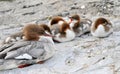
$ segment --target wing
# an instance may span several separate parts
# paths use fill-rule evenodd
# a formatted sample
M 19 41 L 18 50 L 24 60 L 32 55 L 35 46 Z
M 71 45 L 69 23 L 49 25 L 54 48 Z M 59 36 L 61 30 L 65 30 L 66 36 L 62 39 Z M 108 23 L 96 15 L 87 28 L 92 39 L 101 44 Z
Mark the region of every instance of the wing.
M 7 46 L 5 44 L 4 47 L 1 47 L 1 49 L 0 50 L 3 50 L 3 51 L 0 52 L 0 56 L 1 56 L 7 53 L 7 52 L 12 51 L 17 49 L 26 46 L 30 44 L 30 41 L 20 41 L 20 42 L 16 42 L 9 45 Z M 7 47 L 7 48 L 6 48 Z M 4 49 L 4 50 L 3 49 Z

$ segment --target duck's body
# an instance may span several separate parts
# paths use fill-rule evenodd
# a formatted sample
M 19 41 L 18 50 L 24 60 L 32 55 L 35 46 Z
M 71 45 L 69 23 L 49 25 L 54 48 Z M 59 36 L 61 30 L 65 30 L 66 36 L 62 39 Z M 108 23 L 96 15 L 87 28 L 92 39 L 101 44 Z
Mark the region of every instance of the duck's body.
M 75 33 L 69 29 L 68 28 L 65 32 L 65 34 L 59 33 L 56 34 L 53 39 L 58 42 L 65 42 L 73 40 L 75 37 Z
M 110 35 L 113 31 L 113 28 L 111 22 L 104 18 L 98 18 L 95 22 L 91 27 L 91 34 L 96 37 L 106 37 Z
M 53 37 L 54 35 L 53 40 L 59 42 L 64 42 L 73 40 L 75 37 L 75 33 L 70 29 L 68 21 L 67 23 L 66 20 L 65 20 L 61 17 L 54 17 L 51 21 L 50 27 Z
M 72 20 L 70 24 L 70 28 L 75 32 L 76 36 L 82 36 L 80 35 L 87 33 L 85 32 L 90 32 L 90 27 L 92 23 L 91 20 L 87 19 L 80 19 L 79 15 L 74 15 L 70 17 Z
M 75 34 L 70 28 L 68 23 L 64 22 L 63 24 L 57 27 L 56 28 L 58 29 L 54 30 L 53 31 L 54 38 L 53 39 L 58 42 L 65 42 L 73 40 L 75 38 Z
M 11 47 L 6 49 L 1 52 L 0 51 L 0 55 L 6 54 L 6 56 L 4 56 L 4 59 L 39 59 L 39 61 L 43 61 L 48 59 L 49 58 L 53 56 L 55 49 L 55 47 L 53 41 L 51 39 L 53 38 L 44 37 L 46 36 L 41 36 L 40 40 L 38 41 L 24 41 L 18 42 L 16 43 Z M 20 45 L 22 46 L 18 47 L 15 51 L 14 49 L 18 44 L 19 43 L 19 45 Z M 22 44 L 22 42 L 23 43 L 23 47 Z
M 49 59 L 53 56 L 56 49 L 53 41 L 51 37 L 42 36 L 41 35 L 40 40 L 36 41 L 20 41 L 12 43 L 13 44 L 9 47 L 8 47 L 2 51 L 0 53 L 0 70 L 12 69 L 17 68 L 23 68 L 27 66 L 29 66 L 35 64 L 40 64 L 45 63 L 43 62 Z
M 89 19 L 82 19 L 80 23 L 80 24 L 82 28 L 82 34 L 84 34 L 90 32 L 91 30 L 92 21 Z

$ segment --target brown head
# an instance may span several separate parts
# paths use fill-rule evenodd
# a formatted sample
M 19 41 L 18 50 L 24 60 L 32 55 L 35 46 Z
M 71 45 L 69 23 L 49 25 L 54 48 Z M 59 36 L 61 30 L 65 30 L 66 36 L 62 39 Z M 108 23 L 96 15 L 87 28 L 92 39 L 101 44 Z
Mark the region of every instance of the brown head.
M 66 34 L 66 30 L 69 29 L 70 29 L 69 24 L 65 22 L 60 26 L 60 34 L 63 36 L 67 35 Z
M 73 23 L 74 23 L 73 30 L 76 31 L 80 26 L 80 19 L 79 15 L 76 14 L 70 17 Z
M 94 25 L 95 31 L 99 25 L 103 25 L 104 26 L 106 31 L 110 30 L 109 29 L 107 25 L 111 25 L 112 27 L 112 25 L 107 19 L 103 18 L 99 18 L 95 21 Z
M 30 24 L 26 26 L 23 28 L 23 33 L 25 37 L 26 40 L 39 40 L 39 36 L 46 34 L 45 33 L 44 29 L 43 28 L 38 26 L 39 25 L 34 24 Z
M 55 18 L 54 16 L 51 20 L 50 25 L 52 25 L 56 24 L 60 21 L 65 21 L 61 18 L 63 17 L 57 16 Z
M 48 25 L 44 24 L 40 24 L 39 26 L 43 28 L 45 31 L 49 32 L 49 34 L 52 34 L 50 29 Z
M 70 17 L 73 21 L 74 20 L 81 22 L 80 21 L 80 16 L 76 14 Z

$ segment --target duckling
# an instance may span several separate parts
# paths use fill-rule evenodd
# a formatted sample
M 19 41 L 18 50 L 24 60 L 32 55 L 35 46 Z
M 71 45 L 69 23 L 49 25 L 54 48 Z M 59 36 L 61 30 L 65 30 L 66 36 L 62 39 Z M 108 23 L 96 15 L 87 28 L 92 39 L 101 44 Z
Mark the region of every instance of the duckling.
M 99 17 L 101 18 L 96 19 L 96 20 L 92 26 L 91 27 L 91 34 L 96 37 L 106 37 L 110 35 L 113 31 L 113 27 L 111 22 L 105 18 Z
M 22 40 L 23 34 L 23 32 L 21 31 L 16 33 L 15 33 L 7 37 L 3 42 L 3 43 L 7 43 L 14 42 L 20 40 Z
M 72 19 L 71 20 L 71 23 L 69 24 L 71 29 L 74 31 L 77 37 L 82 35 L 83 34 L 87 33 L 85 32 L 90 32 L 90 27 L 92 23 L 92 21 L 88 19 L 80 19 L 80 16 L 76 14 L 77 15 L 74 15 L 68 18 Z
M 55 16 L 57 17 L 53 17 L 49 23 L 49 25 L 52 35 L 54 36 L 53 39 L 55 42 L 64 42 L 69 41 L 73 39 L 74 39 L 74 34 L 75 36 L 74 31 L 73 33 L 71 29 L 70 31 L 69 23 L 71 19 L 67 18 L 69 17 L 65 17 Z M 71 34 L 71 35 L 70 36 L 70 34 Z M 68 38 L 68 36 L 69 36 L 69 37 Z
M 64 23 L 59 26 L 59 25 L 52 26 L 52 28 L 54 31 L 53 32 L 54 38 L 53 39 L 58 42 L 65 42 L 73 40 L 75 38 L 75 34 L 70 28 L 68 23 L 64 22 Z

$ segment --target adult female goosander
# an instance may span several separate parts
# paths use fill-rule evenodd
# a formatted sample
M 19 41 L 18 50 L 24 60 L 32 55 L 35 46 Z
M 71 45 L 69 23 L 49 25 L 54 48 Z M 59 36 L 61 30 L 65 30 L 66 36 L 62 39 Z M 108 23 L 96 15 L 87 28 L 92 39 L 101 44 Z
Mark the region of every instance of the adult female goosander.
M 111 22 L 108 20 L 104 18 L 98 18 L 91 27 L 91 34 L 96 37 L 104 37 L 108 36 L 113 32 L 113 28 Z
M 90 27 L 92 23 L 92 21 L 88 19 L 80 19 L 80 16 L 76 14 L 77 15 L 74 15 L 70 17 L 71 21 L 70 25 L 69 23 L 71 29 L 75 32 L 76 36 L 80 36 L 85 33 L 88 32 L 90 32 Z
M 3 59 L 3 63 L 3 65 L 0 65 L 0 69 L 0 70 L 7 69 L 16 68 L 16 67 L 20 68 L 31 65 L 31 64 L 40 63 L 44 61 L 45 61 L 53 56 L 56 49 L 54 43 L 52 39 L 53 38 L 48 35 L 46 35 L 45 30 L 37 25 L 31 24 L 32 25 L 25 26 L 23 29 L 23 33 L 25 37 L 25 40 L 12 43 L 11 43 L 12 45 L 7 47 L 7 48 L 4 49 L 4 46 L 3 49 L 0 53 L 0 59 Z M 8 63 L 10 61 L 12 65 L 8 66 L 7 67 L 5 63 L 4 65 L 5 62 L 6 64 L 6 58 Z M 14 59 L 19 59 L 19 61 L 17 60 Z M 25 59 L 29 59 L 30 60 L 25 60 Z M 11 62 L 11 61 L 15 61 L 16 62 Z M 0 51 L 2 49 L 1 47 Z M 1 67 L 2 66 L 5 65 L 3 66 L 5 67 Z M 21 62 L 22 61 L 24 62 Z
M 56 49 L 54 43 L 52 39 L 52 36 L 47 33 L 49 32 L 46 32 L 47 28 L 45 25 L 43 28 L 43 25 L 30 24 L 30 25 L 25 26 L 23 29 L 24 38 L 23 38 L 24 40 L 12 42 L 5 44 L 4 43 L 2 47 L 0 47 L 0 70 L 12 69 L 17 68 L 21 68 L 34 64 L 41 64 L 48 59 L 49 59 L 53 56 Z

